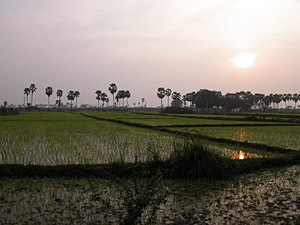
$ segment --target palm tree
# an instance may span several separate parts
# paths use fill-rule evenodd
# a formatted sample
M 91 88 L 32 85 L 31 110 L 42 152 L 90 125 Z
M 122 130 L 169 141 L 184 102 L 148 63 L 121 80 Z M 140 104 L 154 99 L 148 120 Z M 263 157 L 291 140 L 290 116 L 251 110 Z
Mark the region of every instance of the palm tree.
M 102 102 L 102 106 L 104 107 L 104 102 L 106 101 L 107 95 L 107 94 L 103 92 L 102 94 L 101 92 L 100 98 Z
M 50 96 L 52 95 L 53 91 L 52 87 L 48 86 L 47 88 L 46 86 L 45 92 L 48 97 L 48 111 L 49 109 Z
M 120 90 L 117 95 L 119 95 L 119 98 L 122 99 L 123 105 L 123 111 L 124 109 L 124 100 L 126 97 L 126 92 L 124 90 Z
M 125 93 L 125 95 L 127 99 L 126 103 L 126 107 L 128 107 L 128 100 L 131 96 L 131 94 L 129 90 L 126 90 Z
M 118 92 L 115 98 L 116 98 L 117 106 L 119 109 L 119 101 L 122 97 L 122 94 L 119 90 Z
M 72 102 L 75 98 L 74 91 L 69 91 L 67 97 L 67 98 L 71 103 L 71 112 L 72 110 Z
M 31 106 L 33 106 L 33 94 L 37 89 L 35 85 L 36 84 L 31 84 L 29 88 L 31 92 Z
M 29 88 L 25 88 L 24 91 L 24 95 L 26 95 L 26 105 L 29 106 L 28 99 L 28 95 L 30 95 L 30 89 Z
M 285 105 L 286 110 L 287 108 L 286 104 L 287 98 L 287 94 L 283 94 L 281 97 L 281 100 L 284 101 Z
M 75 100 L 76 98 L 75 110 L 76 112 L 77 104 L 77 98 L 79 98 L 80 94 L 80 92 L 79 91 L 75 91 L 74 94 Z
M 107 109 L 108 107 L 109 98 L 105 98 L 107 99 L 105 100 L 107 104 Z
M 161 111 L 162 109 L 162 100 L 165 96 L 166 95 L 165 90 L 163 87 L 160 87 L 158 88 L 157 97 L 161 99 Z
M 297 107 L 297 102 L 299 101 L 299 97 L 297 93 L 296 92 L 293 96 L 293 99 L 295 103 L 295 110 Z
M 114 99 L 114 95 L 117 91 L 117 85 L 115 83 L 111 83 L 109 88 L 108 89 L 113 96 L 113 101 L 112 105 L 113 103 L 113 109 L 114 107 L 114 103 L 115 103 Z
M 142 101 L 142 107 L 143 107 L 145 100 L 143 97 L 141 101 Z
M 99 94 L 98 96 L 97 94 L 96 99 L 98 102 L 98 112 L 100 108 L 99 106 L 99 102 L 101 98 Z
M 96 98 L 98 102 L 98 112 L 99 110 L 99 102 L 101 98 L 101 93 L 103 93 L 99 90 L 98 90 L 95 92 L 97 96 L 96 97 Z
M 58 104 L 58 106 L 60 110 L 61 103 L 61 99 L 60 98 L 62 97 L 63 93 L 63 91 L 59 89 L 60 90 L 57 90 L 56 94 L 58 98 L 58 100 L 56 102 L 57 106 Z
M 172 92 L 173 91 L 169 88 L 165 90 L 165 93 L 168 98 L 168 108 L 169 106 L 169 97 L 171 96 Z
M 172 105 L 173 106 L 177 107 L 181 107 L 182 103 L 180 100 L 181 96 L 181 94 L 177 92 L 173 92 L 172 97 L 173 100 Z

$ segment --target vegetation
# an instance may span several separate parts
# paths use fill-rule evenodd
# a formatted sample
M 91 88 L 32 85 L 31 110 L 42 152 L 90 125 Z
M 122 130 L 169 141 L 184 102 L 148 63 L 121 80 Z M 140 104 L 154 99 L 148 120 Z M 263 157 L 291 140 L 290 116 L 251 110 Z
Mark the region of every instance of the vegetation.
M 272 137 L 277 133 L 276 139 L 284 141 L 287 136 L 295 138 L 285 140 L 289 143 L 298 141 L 298 127 L 296 122 L 290 122 L 289 126 L 282 126 L 285 122 L 268 121 L 271 116 L 267 114 L 264 121 L 253 121 L 246 115 L 216 115 L 198 114 L 172 115 L 156 113 L 106 112 L 87 111 L 82 114 L 62 112 L 28 112 L 15 116 L 9 115 L 0 117 L 0 177 L 0 210 L 1 216 L 0 223 L 62 223 L 141 224 L 160 224 L 219 223 L 223 222 L 232 223 L 266 223 L 270 217 L 275 222 L 295 223 L 299 218 L 298 214 L 292 213 L 298 210 L 299 181 L 299 166 L 291 166 L 299 163 L 299 151 L 288 151 L 289 146 L 283 146 L 274 152 L 262 145 L 251 145 L 252 141 L 268 145 L 273 141 Z M 219 137 L 250 143 L 242 146 L 237 142 L 226 142 L 227 139 L 202 139 L 194 135 L 204 134 L 210 137 Z M 229 136 L 241 130 L 245 130 L 245 139 L 241 140 Z M 250 139 L 247 135 L 253 133 L 262 139 Z M 184 124 L 184 128 L 166 126 Z M 281 115 L 283 120 L 290 119 L 289 115 Z M 242 122 L 244 127 L 233 127 Z M 250 127 L 259 123 L 261 127 Z M 209 126 L 199 128 L 193 125 Z M 298 146 L 292 149 L 299 150 Z

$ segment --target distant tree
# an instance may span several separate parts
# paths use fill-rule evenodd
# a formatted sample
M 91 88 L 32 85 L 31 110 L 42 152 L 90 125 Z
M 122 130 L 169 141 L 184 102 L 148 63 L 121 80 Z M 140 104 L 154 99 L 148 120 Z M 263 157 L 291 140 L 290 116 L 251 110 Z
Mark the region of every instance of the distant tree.
M 76 99 L 75 107 L 75 111 L 77 107 L 77 99 L 79 98 L 80 94 L 80 92 L 79 91 L 75 91 L 74 93 L 75 101 Z
M 4 107 L 6 108 L 8 103 L 6 102 L 8 101 L 4 101 Z
M 165 90 L 165 94 L 168 98 L 168 107 L 169 105 L 169 97 L 171 96 L 172 92 L 173 91 L 169 88 Z
M 105 98 L 107 99 L 105 100 L 107 104 L 107 109 L 108 107 L 109 98 Z
M 46 86 L 45 92 L 48 97 L 48 109 L 49 111 L 50 97 L 52 95 L 53 91 L 52 87 L 48 86 L 47 88 Z
M 37 89 L 35 85 L 36 84 L 31 84 L 29 88 L 31 93 L 31 106 L 33 106 L 33 94 Z
M 98 102 L 98 112 L 100 108 L 99 103 L 100 99 L 101 101 L 101 92 L 102 94 L 101 90 L 98 90 L 94 93 L 96 93 L 96 99 Z
M 56 104 L 58 105 L 59 109 L 60 109 L 62 102 L 61 103 L 61 98 L 63 94 L 63 91 L 59 89 L 60 90 L 57 90 L 56 94 L 58 98 L 58 100 L 56 100 Z
M 100 98 L 102 102 L 102 106 L 104 107 L 104 102 L 106 101 L 107 95 L 107 94 L 103 92 L 102 94 L 101 92 Z
M 144 103 L 145 99 L 143 97 L 141 100 L 142 104 L 142 108 L 144 105 Z
M 115 83 L 111 83 L 108 89 L 109 89 L 110 92 L 113 96 L 113 101 L 112 105 L 113 103 L 113 107 L 114 109 L 115 100 L 114 99 L 114 95 L 117 91 L 117 85 Z
M 119 103 L 120 95 L 116 94 L 115 100 L 116 100 L 115 104 L 117 107 L 118 110 L 119 108 Z
M 161 102 L 161 111 L 163 106 L 162 105 L 162 100 L 165 96 L 166 95 L 165 90 L 163 87 L 160 87 L 158 88 L 157 97 L 160 98 Z
M 287 94 L 283 94 L 281 97 L 281 100 L 285 103 L 285 107 L 287 110 L 286 100 L 287 102 Z
M 125 92 L 125 96 L 127 100 L 126 103 L 126 107 L 128 107 L 128 100 L 131 96 L 131 94 L 129 90 L 126 90 Z
M 69 100 L 71 104 L 71 112 L 72 110 L 72 103 L 75 98 L 74 91 L 69 91 L 67 97 L 68 101 Z
M 299 96 L 296 92 L 294 95 L 293 93 L 293 100 L 295 103 L 295 110 L 297 107 L 297 103 L 299 100 Z
M 26 105 L 29 106 L 28 99 L 28 95 L 30 95 L 30 89 L 29 88 L 25 88 L 24 90 L 24 94 L 26 97 Z
M 181 97 L 180 93 L 174 92 L 173 91 L 172 98 L 173 100 L 171 104 L 173 107 L 182 107 L 182 104 Z

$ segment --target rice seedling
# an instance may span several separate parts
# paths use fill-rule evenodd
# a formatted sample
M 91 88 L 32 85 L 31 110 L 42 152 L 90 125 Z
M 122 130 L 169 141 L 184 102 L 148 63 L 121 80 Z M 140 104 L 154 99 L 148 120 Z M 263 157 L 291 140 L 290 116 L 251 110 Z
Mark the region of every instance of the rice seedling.
M 267 145 L 272 146 L 278 146 L 283 148 L 287 148 L 296 150 L 300 150 L 300 127 L 296 126 L 282 126 L 278 127 L 224 127 L 221 128 L 219 127 L 186 128 L 184 129 L 180 128 L 176 128 L 176 130 L 182 130 L 194 133 L 198 133 L 214 137 L 230 139 L 243 142 L 258 143 Z

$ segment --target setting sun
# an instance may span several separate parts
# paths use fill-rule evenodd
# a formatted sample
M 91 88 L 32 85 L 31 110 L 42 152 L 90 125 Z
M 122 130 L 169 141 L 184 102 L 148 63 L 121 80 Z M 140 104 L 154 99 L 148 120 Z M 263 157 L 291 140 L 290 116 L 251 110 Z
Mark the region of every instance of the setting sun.
M 242 53 L 241 53 L 231 59 L 232 62 L 236 67 L 244 69 L 249 67 L 253 66 L 256 56 L 254 55 L 256 54 L 244 52 Z

